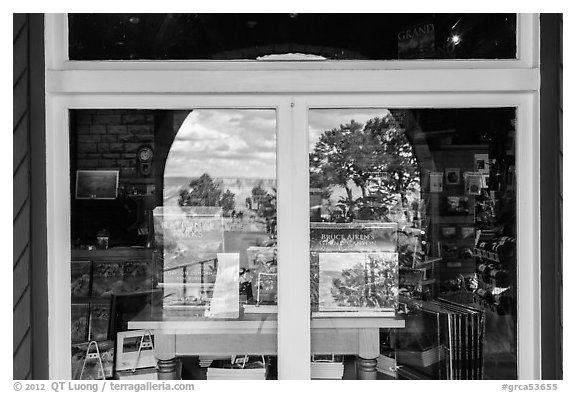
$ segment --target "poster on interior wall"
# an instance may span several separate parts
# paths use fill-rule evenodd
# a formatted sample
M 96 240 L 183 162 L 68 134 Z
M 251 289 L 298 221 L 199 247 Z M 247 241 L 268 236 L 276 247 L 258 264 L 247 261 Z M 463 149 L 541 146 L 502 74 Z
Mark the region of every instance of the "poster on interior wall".
M 224 252 L 224 235 L 221 208 L 200 206 L 192 207 L 170 206 L 166 207 L 156 207 L 153 212 L 154 222 L 154 231 L 156 244 L 163 249 L 163 264 L 162 268 L 163 276 L 159 280 L 158 286 L 164 289 L 164 308 L 186 309 L 190 311 L 196 310 L 200 315 L 204 316 L 209 308 L 213 294 L 219 266 L 218 254 Z
M 418 59 L 435 58 L 435 27 L 433 23 L 421 23 L 423 24 L 413 25 L 399 31 L 397 35 L 398 49 L 398 59 Z
M 109 170 L 78 170 L 76 173 L 76 199 L 116 199 L 118 187 L 119 171 Z
M 398 254 L 394 252 L 360 252 L 338 253 L 331 252 L 327 253 L 319 253 L 319 312 L 356 312 L 352 315 L 375 313 L 380 316 L 386 315 L 393 316 L 398 300 Z
M 489 155 L 490 154 L 484 153 L 480 154 L 474 154 L 475 165 L 475 169 L 477 173 L 484 174 L 489 174 L 490 170 Z
M 465 173 L 465 189 L 467 195 L 481 195 L 482 183 L 483 183 L 482 179 L 482 175 L 479 173 Z

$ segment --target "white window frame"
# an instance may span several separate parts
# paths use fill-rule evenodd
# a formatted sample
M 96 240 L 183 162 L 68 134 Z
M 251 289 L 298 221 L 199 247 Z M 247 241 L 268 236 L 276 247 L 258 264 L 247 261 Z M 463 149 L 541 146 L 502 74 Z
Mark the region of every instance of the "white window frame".
M 399 108 L 518 107 L 516 151 L 518 188 L 517 206 L 518 234 L 518 379 L 541 379 L 540 342 L 540 219 L 539 196 L 539 28 L 537 15 L 519 13 L 518 24 L 519 59 L 515 60 L 477 61 L 426 61 L 286 63 L 230 62 L 70 62 L 65 59 L 66 47 L 66 14 L 48 14 L 46 18 L 46 106 L 49 327 L 49 374 L 51 379 L 70 379 L 70 326 L 70 242 L 69 131 L 68 110 L 73 109 L 119 108 L 157 109 L 230 108 L 272 108 L 277 110 L 278 130 L 277 163 L 278 187 L 279 316 L 278 329 L 279 377 L 283 379 L 309 379 L 310 324 L 309 291 L 308 109 L 354 107 Z
M 219 61 L 207 60 L 137 61 L 69 61 L 68 56 L 68 26 L 66 14 L 47 14 L 47 28 L 50 32 L 52 38 L 49 44 L 46 59 L 46 63 L 52 70 L 132 70 L 136 69 L 149 70 L 181 70 L 204 71 L 209 70 L 230 71 L 290 70 L 294 69 L 294 62 L 279 62 L 247 60 Z M 534 52 L 537 48 L 532 45 L 533 40 L 538 39 L 536 34 L 539 19 L 537 14 L 519 13 L 517 17 L 517 50 L 516 59 L 484 60 L 439 60 L 359 60 L 309 61 L 301 62 L 296 67 L 301 70 L 351 70 L 355 69 L 370 70 L 399 69 L 450 69 L 473 68 L 531 68 L 538 65 L 538 58 Z

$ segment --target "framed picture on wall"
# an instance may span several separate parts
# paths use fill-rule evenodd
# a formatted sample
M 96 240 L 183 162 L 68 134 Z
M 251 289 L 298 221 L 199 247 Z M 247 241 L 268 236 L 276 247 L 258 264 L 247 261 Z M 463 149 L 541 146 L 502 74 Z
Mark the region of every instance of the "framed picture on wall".
M 430 182 L 430 192 L 433 192 L 438 193 L 443 191 L 443 176 L 442 172 L 432 172 L 429 174 Z
M 458 168 L 446 168 L 445 170 L 446 184 L 449 185 L 456 185 L 460 184 L 460 169 Z
M 116 199 L 117 195 L 119 175 L 119 171 L 115 170 L 78 170 L 76 174 L 76 199 Z

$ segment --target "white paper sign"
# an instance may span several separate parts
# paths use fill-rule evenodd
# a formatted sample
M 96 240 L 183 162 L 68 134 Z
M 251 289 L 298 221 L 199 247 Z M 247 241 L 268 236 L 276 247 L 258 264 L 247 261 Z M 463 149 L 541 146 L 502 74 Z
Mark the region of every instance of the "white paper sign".
M 213 318 L 239 318 L 239 277 L 240 253 L 217 253 L 218 264 L 217 273 L 212 300 L 210 304 L 210 308 L 207 316 Z

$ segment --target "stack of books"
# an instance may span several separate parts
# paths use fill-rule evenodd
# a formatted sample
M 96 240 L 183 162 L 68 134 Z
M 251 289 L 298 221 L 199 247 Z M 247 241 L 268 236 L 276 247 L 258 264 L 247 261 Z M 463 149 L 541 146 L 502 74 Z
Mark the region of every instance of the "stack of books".
M 266 368 L 252 369 L 221 368 L 209 367 L 206 374 L 208 380 L 266 380 Z
M 208 367 L 206 375 L 208 380 L 266 380 L 267 374 L 267 365 L 263 356 L 257 360 L 253 360 L 246 357 L 244 359 L 238 358 L 223 362 L 216 361 L 214 364 L 220 367 Z
M 344 371 L 343 359 L 332 356 L 330 360 L 323 360 L 313 359 L 311 363 L 311 379 L 342 379 Z
M 396 360 L 390 356 L 380 355 L 377 359 L 377 364 L 376 368 L 378 372 L 396 378 L 397 374 L 396 373 Z
M 409 312 L 406 318 L 406 326 L 413 326 L 412 332 L 408 329 L 400 334 L 405 346 L 396 347 L 396 359 L 398 366 L 398 376 L 402 379 L 437 379 L 460 380 L 478 380 L 483 378 L 485 317 L 482 309 L 473 304 L 462 304 L 443 299 L 424 301 L 402 297 L 400 301 L 408 306 Z M 422 330 L 435 333 L 429 336 L 429 346 L 415 349 L 413 344 L 418 342 Z
M 429 349 L 422 351 L 418 351 L 396 350 L 396 358 L 398 362 L 405 365 L 417 367 L 426 368 L 434 364 L 444 360 L 444 350 L 442 346 L 436 346 Z

